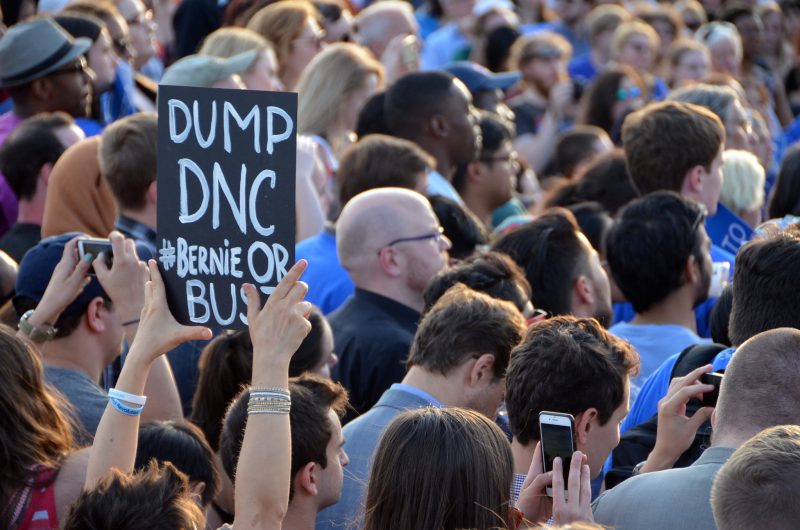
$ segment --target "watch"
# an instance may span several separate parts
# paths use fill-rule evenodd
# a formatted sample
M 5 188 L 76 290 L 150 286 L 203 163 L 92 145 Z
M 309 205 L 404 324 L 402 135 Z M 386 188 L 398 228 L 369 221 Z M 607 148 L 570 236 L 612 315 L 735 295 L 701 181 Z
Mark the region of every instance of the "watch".
M 42 328 L 30 324 L 29 319 L 35 310 L 32 309 L 25 312 L 20 319 L 18 324 L 18 328 L 21 332 L 29 337 L 34 343 L 42 343 L 53 339 L 58 331 L 54 326 L 46 322 Z

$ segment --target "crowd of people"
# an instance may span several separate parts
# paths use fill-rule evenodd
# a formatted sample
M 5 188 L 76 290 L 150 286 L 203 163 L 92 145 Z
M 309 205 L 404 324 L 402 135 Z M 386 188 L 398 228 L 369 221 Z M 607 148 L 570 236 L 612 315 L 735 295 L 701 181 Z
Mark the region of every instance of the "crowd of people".
M 0 526 L 11 530 L 82 529 L 486 530 L 559 527 L 565 529 L 791 529 L 800 522 L 800 509 L 790 498 L 800 475 L 800 274 L 800 3 L 796 0 L 193 0 L 0 0 Z M 253 284 L 245 284 L 247 330 L 223 330 L 177 323 L 157 264 L 159 179 L 158 91 L 163 86 L 298 93 L 295 205 L 296 262 L 264 303 Z M 555 459 L 541 423 L 547 414 L 568 418 L 570 448 Z M 109 239 L 113 256 L 77 252 L 86 237 Z

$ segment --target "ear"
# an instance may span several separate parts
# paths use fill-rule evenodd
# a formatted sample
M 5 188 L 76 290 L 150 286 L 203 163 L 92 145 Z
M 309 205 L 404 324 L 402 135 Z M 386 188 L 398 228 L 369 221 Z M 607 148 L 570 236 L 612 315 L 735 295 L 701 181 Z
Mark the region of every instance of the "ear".
M 716 427 L 717 420 L 716 417 L 716 413 L 717 409 L 715 406 L 711 413 L 710 423 L 711 421 L 712 433 Z
M 147 201 L 153 205 L 157 205 L 157 182 L 155 179 L 148 187 L 146 193 Z
M 706 174 L 705 168 L 701 165 L 697 165 L 690 169 L 687 173 L 682 186 L 681 195 L 692 197 L 697 196 L 702 192 L 704 178 Z
M 200 480 L 196 482 L 190 482 L 190 490 L 191 494 L 195 495 L 199 498 L 201 498 L 206 488 L 206 484 Z
M 689 284 L 694 284 L 699 281 L 700 273 L 699 266 L 694 255 L 690 254 L 686 261 L 684 272 L 684 281 Z
M 595 301 L 594 286 L 588 277 L 582 274 L 576 280 L 574 286 L 575 295 L 582 305 L 594 306 Z
M 107 330 L 107 324 L 101 312 L 107 312 L 108 309 L 105 305 L 105 300 L 100 297 L 95 297 L 89 304 L 84 315 L 87 326 L 92 333 L 100 334 Z
M 495 356 L 490 353 L 483 353 L 473 363 L 467 375 L 468 377 L 468 384 L 471 386 L 476 386 L 480 384 L 484 384 L 488 381 L 494 380 L 494 372 Z
M 444 138 L 449 135 L 450 127 L 449 121 L 441 114 L 435 114 L 430 118 L 429 125 L 430 132 L 432 136 L 439 138 Z
M 483 182 L 485 175 L 485 165 L 481 162 L 476 160 L 476 161 L 469 162 L 466 166 L 466 180 L 474 184 L 479 184 Z
M 398 252 L 392 247 L 384 247 L 378 255 L 379 264 L 385 275 L 391 278 L 396 278 L 402 276 L 403 272 L 403 263 L 402 258 Z
M 49 182 L 49 178 L 53 168 L 53 164 L 49 163 L 44 163 L 39 172 L 39 181 L 36 186 L 43 185 L 45 190 Z
M 318 492 L 317 481 L 317 472 L 318 474 L 317 464 L 313 462 L 309 462 L 299 470 L 295 476 L 295 495 L 300 492 L 307 496 L 316 496 Z
M 42 78 L 32 81 L 30 87 L 30 92 L 36 99 L 45 100 L 49 100 L 52 92 L 52 87 L 51 80 L 46 77 L 42 77 Z
M 589 436 L 590 431 L 594 428 L 597 420 L 598 412 L 596 408 L 590 408 L 585 411 L 577 415 L 575 419 L 576 441 L 581 447 L 587 447 Z

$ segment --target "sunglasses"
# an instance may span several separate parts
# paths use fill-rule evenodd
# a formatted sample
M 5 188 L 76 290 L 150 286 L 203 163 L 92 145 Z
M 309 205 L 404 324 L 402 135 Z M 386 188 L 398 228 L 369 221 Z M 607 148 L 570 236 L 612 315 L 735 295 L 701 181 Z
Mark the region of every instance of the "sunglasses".
M 621 101 L 628 101 L 642 96 L 642 90 L 638 87 L 635 86 L 630 88 L 621 88 L 617 90 L 615 96 L 616 100 Z

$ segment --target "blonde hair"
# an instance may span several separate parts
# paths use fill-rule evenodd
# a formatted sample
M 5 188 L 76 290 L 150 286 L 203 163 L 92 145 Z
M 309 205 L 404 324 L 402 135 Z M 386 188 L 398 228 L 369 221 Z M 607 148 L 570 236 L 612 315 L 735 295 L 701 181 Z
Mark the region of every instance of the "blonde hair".
M 317 13 L 313 5 L 306 0 L 282 0 L 273 4 L 268 5 L 256 12 L 247 24 L 247 29 L 254 31 L 273 44 L 279 65 L 280 75 L 284 73 L 286 63 L 291 52 L 293 41 L 300 37 L 304 30 L 306 22 L 309 18 L 317 20 Z
M 589 31 L 590 37 L 593 39 L 601 34 L 609 31 L 613 32 L 619 25 L 630 20 L 632 16 L 627 10 L 620 6 L 615 4 L 603 4 L 597 6 L 587 15 L 585 24 Z
M 748 211 L 760 209 L 764 202 L 764 193 L 765 171 L 754 154 L 741 150 L 726 150 L 723 154 L 723 163 L 722 167 L 723 179 L 723 184 L 719 200 L 738 215 Z
M 512 63 L 519 68 L 524 66 L 548 50 L 555 49 L 561 52 L 562 61 L 569 62 L 572 52 L 572 46 L 563 36 L 549 31 L 542 31 L 530 36 L 524 36 L 516 40 L 511 49 Z
M 350 43 L 337 43 L 327 47 L 312 60 L 304 71 L 299 81 L 297 89 L 299 94 L 298 107 L 298 133 L 303 134 L 314 134 L 323 135 L 334 122 L 348 95 L 363 87 L 369 75 L 376 75 L 380 84 L 383 79 L 383 67 L 364 47 Z
M 667 51 L 665 59 L 669 70 L 668 77 L 668 81 L 671 86 L 674 82 L 674 78 L 673 74 L 685 56 L 692 52 L 697 52 L 703 54 L 707 59 L 710 72 L 711 59 L 709 50 L 702 42 L 684 38 L 677 38 L 670 46 Z
M 638 19 L 625 22 L 619 25 L 612 35 L 611 46 L 611 50 L 612 58 L 618 58 L 627 41 L 633 36 L 641 34 L 647 37 L 651 44 L 655 54 L 660 44 L 660 38 L 652 26 Z
M 228 58 L 255 49 L 257 53 L 250 67 L 251 68 L 258 62 L 258 58 L 262 53 L 273 49 L 271 43 L 254 31 L 245 28 L 235 27 L 224 27 L 213 32 L 205 39 L 201 48 L 198 54 L 224 58 Z

